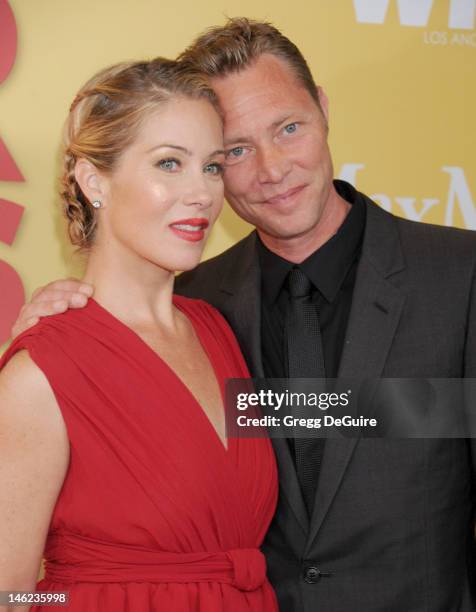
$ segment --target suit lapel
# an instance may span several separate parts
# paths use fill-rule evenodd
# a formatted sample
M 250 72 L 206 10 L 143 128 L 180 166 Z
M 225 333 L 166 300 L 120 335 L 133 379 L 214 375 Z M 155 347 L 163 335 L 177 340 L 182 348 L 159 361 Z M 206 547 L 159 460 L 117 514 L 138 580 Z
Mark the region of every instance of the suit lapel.
M 237 338 L 250 370 L 255 377 L 264 377 L 264 373 L 261 352 L 261 301 L 260 297 L 261 289 L 261 277 L 256 244 L 257 237 L 256 232 L 252 232 L 242 243 L 240 251 L 236 253 L 236 257 L 225 275 L 220 288 L 221 293 L 227 295 L 220 304 L 220 309 L 230 323 Z
M 274 438 L 272 441 L 277 460 L 278 468 L 280 491 L 285 497 L 306 537 L 309 532 L 309 520 L 304 500 L 299 482 L 297 477 L 294 460 L 291 453 L 287 439 L 283 438 Z M 301 547 L 296 551 L 299 557 L 302 552 Z M 300 542 L 295 542 L 298 547 Z
M 377 378 L 381 376 L 395 335 L 405 299 L 404 294 L 389 281 L 389 277 L 405 268 L 395 218 L 383 211 L 365 197 L 367 208 L 366 227 L 361 258 L 358 269 L 345 341 L 338 374 L 339 379 L 354 379 Z M 328 512 L 358 442 L 358 437 L 346 438 L 329 439 L 325 450 L 311 523 L 308 545 L 309 550 Z

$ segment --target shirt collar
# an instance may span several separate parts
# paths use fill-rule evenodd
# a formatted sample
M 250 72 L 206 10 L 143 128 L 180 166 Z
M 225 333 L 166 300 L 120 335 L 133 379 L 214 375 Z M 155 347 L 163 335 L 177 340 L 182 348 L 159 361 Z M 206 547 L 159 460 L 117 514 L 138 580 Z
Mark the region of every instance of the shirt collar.
M 302 262 L 299 266 L 315 287 L 329 303 L 333 302 L 352 264 L 360 252 L 365 224 L 366 211 L 364 199 L 350 184 L 335 180 L 334 185 L 339 195 L 352 205 L 350 211 L 334 236 Z M 269 250 L 259 239 L 258 248 L 262 280 L 263 296 L 267 303 L 272 304 L 276 301 L 283 286 L 287 275 L 294 264 Z

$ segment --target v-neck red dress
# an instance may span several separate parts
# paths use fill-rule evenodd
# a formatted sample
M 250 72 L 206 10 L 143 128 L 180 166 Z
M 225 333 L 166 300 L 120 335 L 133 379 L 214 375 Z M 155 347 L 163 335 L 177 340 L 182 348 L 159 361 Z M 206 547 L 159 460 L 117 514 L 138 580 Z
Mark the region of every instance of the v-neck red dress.
M 70 462 L 65 481 L 56 503 L 45 548 L 46 574 L 36 590 L 69 592 L 70 612 L 273 612 L 278 610 L 274 593 L 265 576 L 265 560 L 259 549 L 274 512 L 277 495 L 276 465 L 269 439 L 229 439 L 227 451 L 196 399 L 172 370 L 136 333 L 91 299 L 86 307 L 43 319 L 13 342 L 0 363 L 1 368 L 17 350 L 26 349 L 47 378 L 55 394 L 67 428 L 70 444 Z M 174 296 L 174 304 L 189 318 L 211 362 L 222 390 L 226 377 L 248 377 L 247 369 L 235 338 L 222 316 L 205 302 Z M 35 606 L 32 610 L 50 611 L 49 607 Z

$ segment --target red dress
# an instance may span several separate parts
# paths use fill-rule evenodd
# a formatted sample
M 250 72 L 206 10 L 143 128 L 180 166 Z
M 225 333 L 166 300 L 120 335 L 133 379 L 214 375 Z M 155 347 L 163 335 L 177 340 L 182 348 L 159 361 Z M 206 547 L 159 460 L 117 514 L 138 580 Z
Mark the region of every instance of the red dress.
M 59 403 L 71 443 L 69 468 L 52 517 L 45 549 L 46 574 L 36 590 L 69 591 L 69 610 L 76 612 L 241 612 L 273 612 L 278 610 L 274 593 L 265 576 L 265 560 L 259 549 L 274 512 L 277 495 L 276 465 L 269 439 L 229 439 L 227 451 L 196 399 L 172 370 L 136 333 L 91 299 L 86 307 L 43 319 L 16 339 L 0 361 L 0 369 L 16 351 L 25 348 L 48 379 Z M 174 296 L 174 304 L 189 318 L 209 358 L 222 389 L 226 377 L 248 377 L 247 369 L 235 338 L 222 316 L 205 302 Z M 34 606 L 32 610 L 48 612 L 51 607 Z

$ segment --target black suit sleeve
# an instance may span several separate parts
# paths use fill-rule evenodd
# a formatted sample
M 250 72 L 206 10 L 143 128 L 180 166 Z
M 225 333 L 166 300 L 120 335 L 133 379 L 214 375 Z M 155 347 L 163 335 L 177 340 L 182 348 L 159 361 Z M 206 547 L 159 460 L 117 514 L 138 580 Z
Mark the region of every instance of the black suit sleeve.
M 473 272 L 471 290 L 468 312 L 467 325 L 466 341 L 464 357 L 464 375 L 467 380 L 466 388 L 469 389 L 465 400 L 468 402 L 467 409 L 470 419 L 470 424 L 469 429 L 472 436 L 469 441 L 471 458 L 472 472 L 473 523 L 474 538 L 473 543 L 472 558 L 473 584 L 476 584 L 476 436 L 476 326 L 476 250 L 475 248 L 473 259 Z

